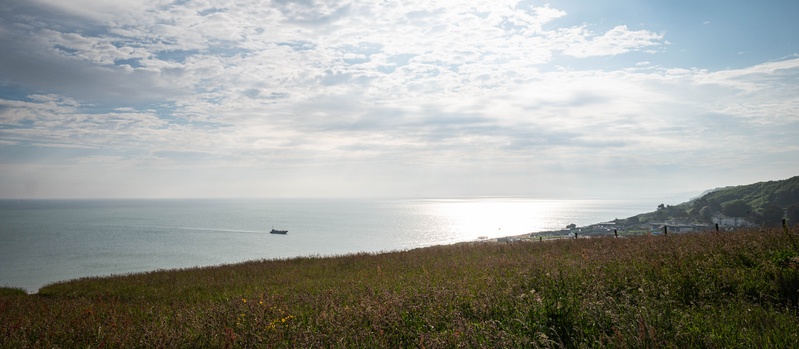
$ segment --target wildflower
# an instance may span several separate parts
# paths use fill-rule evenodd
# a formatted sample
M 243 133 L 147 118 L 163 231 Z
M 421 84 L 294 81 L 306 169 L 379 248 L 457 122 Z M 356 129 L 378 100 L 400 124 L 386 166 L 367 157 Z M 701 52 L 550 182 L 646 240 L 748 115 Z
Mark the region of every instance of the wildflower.
M 245 303 L 247 302 L 246 298 L 242 298 L 242 302 Z

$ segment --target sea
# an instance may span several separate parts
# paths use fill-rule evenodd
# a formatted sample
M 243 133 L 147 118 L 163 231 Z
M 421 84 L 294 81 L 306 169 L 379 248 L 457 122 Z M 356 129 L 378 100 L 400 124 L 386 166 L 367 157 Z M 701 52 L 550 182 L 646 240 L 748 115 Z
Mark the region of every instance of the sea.
M 561 199 L 479 197 L 475 198 L 419 199 L 188 199 L 82 200 L 0 200 L 0 286 L 21 288 L 31 293 L 48 284 L 79 278 L 218 265 L 254 260 L 315 256 L 332 256 L 363 252 L 371 253 L 402 250 L 561 229 L 571 223 L 582 226 L 653 211 L 660 202 L 656 199 Z M 285 235 L 269 234 L 272 228 L 289 232 Z

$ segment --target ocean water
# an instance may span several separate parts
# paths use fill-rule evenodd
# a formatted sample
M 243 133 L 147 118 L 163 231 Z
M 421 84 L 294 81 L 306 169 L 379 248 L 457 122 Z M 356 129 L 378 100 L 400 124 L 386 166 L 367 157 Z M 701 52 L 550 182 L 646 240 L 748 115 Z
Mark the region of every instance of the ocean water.
M 225 264 L 252 260 L 399 250 L 474 240 L 482 236 L 493 238 L 562 228 L 571 222 L 581 226 L 652 211 L 657 205 L 656 200 L 569 199 L 565 200 L 510 198 L 468 198 L 464 199 L 370 199 L 190 200 L 0 200 L 0 286 L 22 287 L 32 293 L 49 283 L 84 277 Z M 268 234 L 272 228 L 289 230 L 287 235 Z

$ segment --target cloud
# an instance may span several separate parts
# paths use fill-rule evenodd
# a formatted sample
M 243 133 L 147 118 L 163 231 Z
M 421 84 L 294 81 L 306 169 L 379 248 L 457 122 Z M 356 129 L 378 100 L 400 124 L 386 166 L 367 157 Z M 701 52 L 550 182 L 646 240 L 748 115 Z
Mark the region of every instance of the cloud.
M 67 16 L 89 19 L 96 24 L 88 32 L 76 23 L 73 28 L 51 27 L 41 21 L 23 30 L 4 26 L 16 34 L 5 38 L 4 46 L 17 48 L 0 56 L 6 67 L 3 72 L 13 80 L 83 99 L 119 98 L 176 100 L 187 94 L 216 89 L 229 84 L 280 86 L 292 85 L 322 93 L 315 83 L 334 89 L 345 82 L 416 94 L 440 90 L 497 88 L 535 73 L 536 65 L 548 63 L 556 52 L 580 56 L 613 55 L 656 45 L 661 36 L 643 31 L 630 31 L 620 25 L 599 38 L 579 27 L 554 30 L 544 30 L 544 25 L 567 14 L 549 6 L 525 8 L 499 2 L 492 5 L 446 4 L 389 6 L 370 3 L 275 1 L 270 5 L 222 3 L 211 6 L 198 3 L 175 4 L 159 2 L 139 2 L 127 5 L 101 4 L 83 7 L 42 0 L 47 8 Z M 27 6 L 26 15 L 3 13 L 9 24 L 49 15 Z M 276 50 L 276 46 L 288 47 L 292 50 Z
M 784 60 L 759 64 L 754 66 L 741 69 L 733 69 L 714 72 L 702 72 L 697 78 L 697 82 L 705 84 L 714 84 L 726 87 L 730 87 L 747 92 L 754 92 L 761 91 L 765 88 L 772 88 L 776 86 L 795 89 L 794 79 L 797 75 L 797 70 L 799 70 L 799 59 L 792 58 Z
M 552 179 L 580 176 L 586 169 L 623 177 L 644 167 L 652 174 L 665 167 L 681 168 L 694 163 L 725 163 L 754 153 L 752 149 L 769 143 L 765 138 L 748 138 L 747 133 L 776 134 L 779 126 L 795 128 L 797 111 L 795 82 L 799 69 L 797 57 L 740 69 L 716 71 L 660 66 L 657 60 L 632 62 L 627 69 L 575 69 L 561 63 L 593 57 L 612 58 L 634 52 L 658 53 L 667 49 L 664 33 L 618 25 L 601 34 L 589 31 L 590 24 L 560 25 L 567 12 L 550 6 L 528 6 L 513 0 L 479 3 L 439 1 L 382 3 L 353 1 L 191 2 L 149 1 L 125 3 L 84 0 L 77 4 L 44 0 L 29 3 L 16 0 L 0 14 L 0 45 L 12 49 L 0 50 L 0 90 L 16 89 L 15 95 L 0 95 L 0 147 L 34 147 L 42 159 L 57 149 L 82 149 L 83 153 L 65 153 L 59 166 L 75 166 L 66 172 L 81 173 L 80 166 L 104 167 L 118 175 L 126 169 L 139 175 L 147 169 L 174 179 L 196 170 L 208 171 L 207 179 L 236 174 L 258 188 L 281 189 L 265 182 L 320 180 L 328 172 L 337 184 L 354 175 L 372 190 L 388 182 L 430 181 L 430 185 L 448 183 L 444 175 L 500 172 L 505 192 L 530 181 L 530 173 Z
M 662 45 L 663 34 L 659 34 L 644 30 L 630 31 L 626 25 L 620 25 L 613 28 L 601 36 L 592 36 L 583 29 L 563 51 L 564 54 L 581 58 L 597 56 L 605 56 L 616 55 L 634 51 L 651 50 Z
M 60 53 L 53 53 L 54 49 L 36 46 L 36 40 L 29 41 L 23 36 L 19 39 L 0 38 L 0 45 L 16 49 L 0 51 L 0 74 L 13 83 L 21 84 L 35 91 L 51 91 L 76 98 L 98 102 L 105 101 L 112 101 L 116 103 L 126 100 L 133 102 L 144 100 L 160 99 L 163 95 L 172 95 L 180 93 L 174 86 L 170 86 L 162 79 L 163 72 L 150 69 L 130 69 L 130 67 L 106 66 L 94 64 L 91 59 L 79 60 Z M 97 61 L 104 61 L 98 55 Z

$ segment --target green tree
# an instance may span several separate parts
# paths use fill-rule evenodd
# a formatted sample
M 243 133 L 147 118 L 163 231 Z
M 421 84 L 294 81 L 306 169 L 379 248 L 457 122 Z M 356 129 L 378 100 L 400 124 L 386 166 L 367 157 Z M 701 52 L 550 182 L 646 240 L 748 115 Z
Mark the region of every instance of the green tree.
M 693 202 L 692 207 L 692 213 L 696 215 L 704 207 L 708 205 L 708 200 L 703 197 L 698 199 Z
M 763 209 L 761 214 L 757 217 L 760 224 L 767 226 L 776 226 L 780 225 L 782 220 L 784 216 L 784 210 L 781 208 L 773 204 L 767 204 Z
M 655 212 L 655 219 L 659 220 L 660 221 L 665 220 L 668 216 L 667 210 L 665 205 L 661 203 L 661 204 L 657 206 L 657 208 Z
M 688 216 L 688 212 L 676 206 L 669 206 L 669 216 L 679 218 L 687 218 Z
M 715 211 L 712 207 L 708 206 L 705 206 L 700 209 L 699 214 L 699 219 L 703 221 L 704 222 L 711 222 L 713 217 L 715 213 Z
M 722 210 L 722 206 L 718 201 L 714 199 L 711 199 L 707 201 L 707 205 L 712 208 L 714 212 L 721 212 Z
M 723 206 L 722 212 L 725 216 L 732 217 L 747 217 L 751 215 L 752 211 L 751 207 L 745 201 L 741 200 L 735 200 L 730 202 Z
M 799 204 L 793 204 L 789 206 L 788 205 L 786 212 L 786 217 L 791 225 L 795 225 L 799 224 Z

